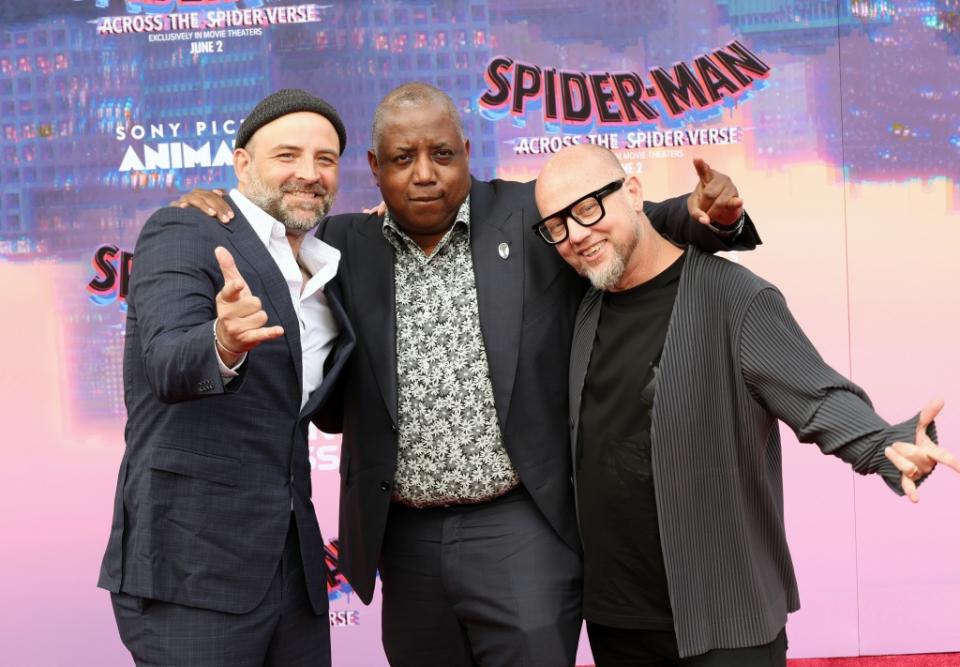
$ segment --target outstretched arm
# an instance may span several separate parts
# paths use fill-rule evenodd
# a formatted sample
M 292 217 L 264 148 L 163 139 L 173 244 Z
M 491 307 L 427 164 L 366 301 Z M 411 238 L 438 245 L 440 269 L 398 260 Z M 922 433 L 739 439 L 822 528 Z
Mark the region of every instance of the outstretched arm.
M 749 307 L 741 327 L 739 350 L 742 376 L 754 397 L 771 414 L 788 424 L 802 442 L 815 442 L 824 453 L 836 456 L 849 464 L 860 474 L 880 474 L 891 489 L 916 501 L 916 485 L 940 461 L 960 472 L 960 466 L 952 455 L 935 444 L 937 439 L 933 418 L 940 408 L 933 404 L 907 421 L 891 425 L 877 415 L 864 391 L 827 365 L 804 334 L 788 309 L 782 295 L 771 287 L 758 293 Z

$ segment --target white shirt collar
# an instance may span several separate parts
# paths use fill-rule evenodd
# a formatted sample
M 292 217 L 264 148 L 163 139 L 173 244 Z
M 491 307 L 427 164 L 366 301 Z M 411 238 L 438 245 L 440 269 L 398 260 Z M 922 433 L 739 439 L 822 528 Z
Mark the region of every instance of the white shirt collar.
M 304 236 L 298 258 L 311 275 L 311 288 L 321 287 L 336 275 L 340 258 L 340 251 L 317 238 L 311 232 Z M 286 229 L 284 225 L 251 201 L 242 193 L 234 187 L 228 195 L 247 220 L 265 247 L 269 249 L 271 238 L 278 242 L 286 242 Z

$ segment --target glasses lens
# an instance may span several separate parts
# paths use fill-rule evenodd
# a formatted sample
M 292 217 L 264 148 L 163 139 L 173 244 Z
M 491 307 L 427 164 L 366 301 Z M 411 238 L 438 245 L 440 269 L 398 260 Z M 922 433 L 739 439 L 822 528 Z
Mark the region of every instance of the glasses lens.
M 573 216 L 580 222 L 588 225 L 596 222 L 603 216 L 603 211 L 599 200 L 595 197 L 590 197 L 576 204 L 572 211 Z
M 561 218 L 557 216 L 543 221 L 540 228 L 545 239 L 552 242 L 558 242 L 564 238 L 566 231 L 565 221 Z

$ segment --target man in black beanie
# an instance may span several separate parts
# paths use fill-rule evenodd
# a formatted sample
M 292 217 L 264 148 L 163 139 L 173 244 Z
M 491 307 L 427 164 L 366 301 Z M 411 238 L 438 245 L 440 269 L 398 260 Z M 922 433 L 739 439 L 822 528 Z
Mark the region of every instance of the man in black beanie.
M 98 584 L 110 591 L 120 636 L 138 665 L 246 666 L 330 665 L 328 605 L 323 543 L 312 503 L 307 438 L 309 422 L 327 400 L 356 339 L 329 281 L 336 275 L 341 253 L 310 234 L 328 212 L 337 191 L 339 160 L 347 140 L 343 124 L 331 105 L 303 91 L 286 89 L 264 98 L 245 119 L 237 133 L 234 164 L 239 183 L 227 198 L 234 215 L 231 225 L 214 224 L 198 209 L 165 208 L 152 215 L 142 230 L 135 252 L 137 268 L 129 289 L 124 362 L 124 383 L 128 415 L 111 531 Z

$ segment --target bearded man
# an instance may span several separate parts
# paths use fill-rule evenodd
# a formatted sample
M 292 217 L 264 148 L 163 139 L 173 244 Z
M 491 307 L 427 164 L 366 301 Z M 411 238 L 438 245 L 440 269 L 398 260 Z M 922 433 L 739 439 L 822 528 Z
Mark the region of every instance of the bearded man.
M 239 185 L 228 196 L 235 215 L 231 225 L 213 224 L 197 209 L 163 208 L 148 219 L 135 248 L 136 268 L 129 294 L 124 360 L 125 397 L 128 415 L 111 532 L 98 584 L 110 591 L 120 636 L 138 665 L 330 665 L 328 608 L 323 543 L 312 504 L 307 439 L 309 422 L 327 399 L 356 340 L 335 292 L 327 286 L 337 271 L 341 253 L 310 234 L 327 214 L 337 191 L 339 160 L 347 141 L 344 126 L 333 106 L 303 91 L 286 88 L 264 99 L 250 112 L 238 131 L 233 161 Z
M 570 454 L 584 564 L 583 614 L 597 667 L 644 665 L 662 667 L 786 667 L 786 616 L 799 608 L 798 588 L 785 532 L 779 419 L 792 428 L 801 442 L 816 442 L 823 452 L 843 460 L 859 474 L 876 474 L 895 492 L 917 502 L 917 486 L 940 462 L 960 472 L 960 461 L 936 443 L 934 419 L 943 403 L 935 400 L 910 419 L 892 426 L 876 414 L 863 390 L 826 365 L 793 318 L 779 289 L 739 265 L 668 241 L 655 230 L 644 211 L 643 189 L 637 174 L 627 174 L 614 154 L 601 146 L 580 145 L 561 150 L 546 163 L 537 180 L 535 198 L 542 218 L 532 226 L 534 233 L 593 286 L 582 297 L 569 350 Z

